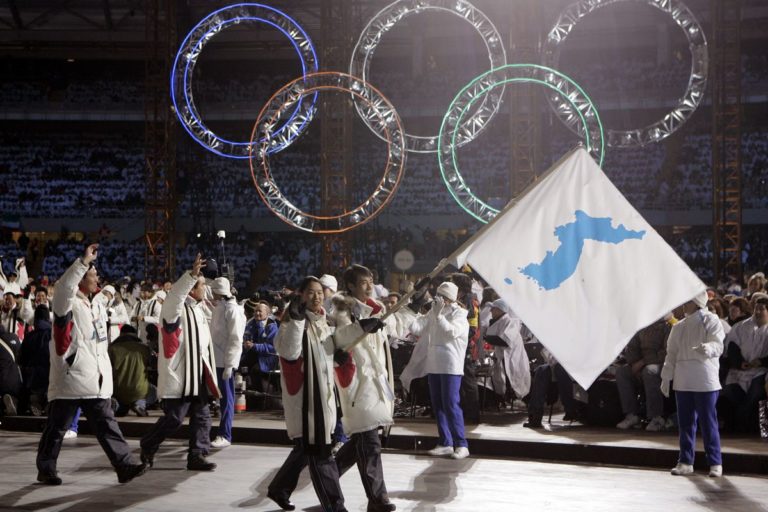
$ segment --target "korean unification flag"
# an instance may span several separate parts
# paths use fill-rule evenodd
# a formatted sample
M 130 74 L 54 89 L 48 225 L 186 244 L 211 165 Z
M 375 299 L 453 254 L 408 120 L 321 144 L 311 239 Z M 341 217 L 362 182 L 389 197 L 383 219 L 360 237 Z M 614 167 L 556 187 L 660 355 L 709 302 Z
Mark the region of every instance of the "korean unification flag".
M 576 381 L 586 390 L 609 365 L 638 330 L 652 323 L 706 289 L 702 282 L 619 192 L 585 150 L 580 148 L 573 151 L 559 163 L 526 195 L 500 213 L 467 248 L 454 255 L 451 263 L 459 267 L 467 263 L 491 285 Z

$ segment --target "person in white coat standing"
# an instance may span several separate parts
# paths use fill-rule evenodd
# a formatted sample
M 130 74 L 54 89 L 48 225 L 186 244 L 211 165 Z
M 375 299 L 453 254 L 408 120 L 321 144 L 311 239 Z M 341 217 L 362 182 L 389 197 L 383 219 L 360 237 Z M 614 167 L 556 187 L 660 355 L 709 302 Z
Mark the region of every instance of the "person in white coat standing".
M 219 399 L 220 395 L 215 374 L 215 362 L 210 330 L 205 314 L 203 302 L 206 292 L 206 283 L 200 271 L 205 264 L 199 253 L 190 271 L 183 273 L 168 293 L 161 310 L 162 326 L 160 330 L 161 344 L 158 356 L 158 397 L 163 400 L 164 415 L 157 422 L 141 439 L 141 460 L 152 467 L 157 450 L 166 437 L 178 430 L 188 412 L 190 416 L 190 433 L 187 470 L 212 471 L 217 465 L 204 459 L 210 449 L 210 433 L 211 421 L 208 398 Z
M 93 263 L 97 256 L 98 243 L 87 247 L 83 256 L 74 262 L 58 281 L 53 302 L 54 323 L 53 338 L 50 343 L 49 412 L 46 425 L 39 443 L 37 457 L 38 481 L 48 485 L 59 485 L 63 482 L 57 473 L 56 466 L 64 435 L 71 424 L 78 408 L 82 408 L 95 431 L 98 440 L 116 471 L 119 482 L 124 483 L 145 472 L 146 465 L 136 463 L 114 417 L 110 401 L 113 391 L 112 368 L 108 354 L 107 314 L 102 304 L 91 299 L 98 288 L 98 275 Z
M 212 448 L 223 448 L 231 445 L 232 439 L 232 427 L 234 416 L 234 381 L 233 372 L 238 366 L 241 357 L 246 320 L 243 309 L 232 295 L 230 281 L 224 277 L 219 277 L 214 279 L 212 291 L 216 305 L 213 311 L 211 329 L 218 382 L 221 393 L 221 418 L 217 437 L 211 443 Z
M 706 310 L 708 295 L 704 292 L 684 305 L 685 318 L 673 326 L 667 341 L 667 352 L 661 374 L 661 390 L 665 396 L 669 397 L 671 381 L 676 395 L 680 450 L 678 464 L 670 471 L 674 475 L 688 475 L 693 473 L 693 468 L 697 420 L 701 427 L 706 456 L 710 467 L 709 476 L 718 477 L 722 475 L 722 463 L 716 404 L 721 387 L 719 379 L 719 358 L 723 351 L 724 330 L 718 317 Z
M 458 287 L 450 282 L 444 282 L 438 286 L 435 298 L 429 313 L 416 319 L 410 329 L 413 334 L 421 337 L 419 343 L 429 343 L 426 361 L 431 402 L 438 426 L 439 442 L 438 446 L 428 451 L 430 455 L 438 456 L 449 455 L 455 459 L 463 459 L 469 455 L 468 444 L 465 436 L 463 412 L 460 405 L 459 391 L 464 370 L 464 359 L 468 343 L 469 324 L 467 318 L 467 311 L 457 303 Z

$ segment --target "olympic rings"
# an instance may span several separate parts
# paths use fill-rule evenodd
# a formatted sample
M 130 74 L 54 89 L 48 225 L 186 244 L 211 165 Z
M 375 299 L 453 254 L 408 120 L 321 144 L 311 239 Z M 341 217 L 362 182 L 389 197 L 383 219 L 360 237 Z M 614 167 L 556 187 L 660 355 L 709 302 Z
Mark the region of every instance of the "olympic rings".
M 307 74 L 288 83 L 274 94 L 260 112 L 251 135 L 250 169 L 253 180 L 259 194 L 269 208 L 283 221 L 299 229 L 315 233 L 340 233 L 361 225 L 375 217 L 393 198 L 403 174 L 406 156 L 405 136 L 399 116 L 390 102 L 376 89 L 362 80 L 344 73 L 334 72 L 320 72 Z M 274 147 L 285 147 L 296 134 L 275 130 L 274 125 L 284 111 L 301 100 L 304 96 L 326 90 L 337 90 L 349 93 L 365 104 L 367 116 L 377 122 L 376 131 L 383 133 L 387 143 L 388 155 L 383 176 L 373 193 L 360 205 L 339 215 L 329 216 L 318 216 L 303 212 L 288 201 L 279 189 L 270 172 L 269 155 Z M 260 159 L 263 174 L 257 176 L 253 161 L 254 156 Z M 258 133 L 260 140 L 255 142 Z
M 649 143 L 663 140 L 674 132 L 687 121 L 703 99 L 706 86 L 708 65 L 707 43 L 703 29 L 689 9 L 679 0 L 581 0 L 569 6 L 562 12 L 547 38 L 543 54 L 543 65 L 550 67 L 557 67 L 562 45 L 579 20 L 597 9 L 616 3 L 631 1 L 643 3 L 669 14 L 672 19 L 683 31 L 688 41 L 692 59 L 690 76 L 686 91 L 673 109 L 659 120 L 645 127 L 631 130 L 607 130 L 608 145 L 612 147 L 642 146 Z M 567 120 L 560 117 L 569 129 L 574 131 L 574 119 Z
M 432 10 L 454 14 L 470 23 L 482 38 L 485 44 L 492 69 L 506 65 L 506 55 L 501 36 L 494 25 L 485 15 L 466 0 L 397 0 L 377 13 L 368 23 L 359 38 L 352 53 L 349 71 L 349 75 L 361 77 L 364 82 L 368 80 L 371 59 L 383 35 L 391 29 L 395 23 L 412 14 L 428 10 Z M 484 128 L 500 107 L 503 94 L 503 88 L 481 103 L 467 120 L 457 143 L 463 145 L 475 138 Z M 432 153 L 437 151 L 437 136 L 417 136 L 406 134 L 407 150 L 411 152 L 424 153 Z M 366 114 L 367 109 L 363 108 L 355 101 L 356 110 L 363 120 L 379 138 L 384 138 L 373 122 Z
M 217 34 L 228 27 L 245 23 L 265 23 L 277 29 L 290 40 L 300 60 L 303 74 L 318 70 L 318 61 L 312 41 L 298 23 L 283 12 L 265 5 L 254 3 L 242 3 L 228 6 L 213 12 L 200 21 L 189 33 L 182 43 L 175 58 L 171 78 L 171 93 L 174 109 L 184 128 L 194 140 L 208 150 L 225 157 L 242 159 L 249 158 L 250 144 L 246 142 L 234 142 L 219 136 L 205 126 L 195 105 L 191 85 L 194 68 L 205 45 Z M 271 147 L 270 152 L 279 151 L 285 147 L 302 132 L 314 113 L 315 95 L 310 103 L 303 101 L 298 103 L 290 118 L 279 130 L 293 135 L 284 139 L 283 145 Z
M 557 110 L 559 115 L 580 123 L 581 129 L 579 135 L 584 137 L 587 149 L 594 157 L 598 156 L 598 164 L 602 165 L 604 153 L 604 140 L 602 124 L 598 112 L 587 95 L 572 79 L 553 69 L 533 64 L 511 64 L 487 72 L 477 77 L 461 90 L 452 102 L 442 121 L 438 141 L 439 164 L 442 177 L 451 194 L 464 210 L 481 222 L 486 223 L 495 217 L 499 211 L 484 202 L 472 193 L 459 172 L 456 154 L 457 145 L 454 141 L 459 137 L 463 118 L 477 100 L 494 89 L 508 83 L 520 82 L 542 84 L 554 92 L 550 96 L 550 101 L 558 100 Z

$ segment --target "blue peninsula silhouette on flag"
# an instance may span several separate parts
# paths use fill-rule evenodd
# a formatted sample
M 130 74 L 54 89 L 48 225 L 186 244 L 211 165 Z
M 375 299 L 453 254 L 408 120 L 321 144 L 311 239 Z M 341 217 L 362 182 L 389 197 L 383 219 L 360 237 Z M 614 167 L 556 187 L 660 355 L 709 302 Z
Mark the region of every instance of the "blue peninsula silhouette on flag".
M 580 261 L 585 241 L 593 241 L 611 244 L 618 244 L 629 239 L 642 239 L 645 234 L 645 230 L 635 231 L 629 230 L 622 224 L 614 228 L 610 217 L 599 218 L 593 217 L 578 209 L 575 213 L 575 221 L 555 227 L 554 233 L 561 243 L 556 251 L 548 251 L 541 263 L 531 263 L 519 269 L 521 273 L 535 281 L 543 290 L 550 290 L 558 288 L 563 282 L 573 275 Z

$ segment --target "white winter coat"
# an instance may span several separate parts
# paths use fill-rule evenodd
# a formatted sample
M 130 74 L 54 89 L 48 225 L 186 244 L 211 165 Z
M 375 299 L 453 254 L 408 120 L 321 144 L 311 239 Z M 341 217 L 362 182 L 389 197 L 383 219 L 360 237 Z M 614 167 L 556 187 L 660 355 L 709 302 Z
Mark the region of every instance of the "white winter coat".
M 722 325 L 718 317 L 704 309 L 699 309 L 673 326 L 670 332 L 667 342 L 667 353 L 661 375 L 662 379 L 668 381 L 672 380 L 674 390 L 679 391 L 707 392 L 721 390 L 719 379 L 719 358 L 723 351 L 723 345 L 724 333 Z M 705 353 L 698 352 L 692 348 L 704 343 Z
M 768 356 L 768 324 L 759 327 L 752 316 L 734 325 L 725 340 L 724 345 L 727 351 L 728 344 L 732 342 L 738 346 L 745 361 L 748 362 Z M 768 372 L 767 368 L 763 367 L 743 369 L 737 368 L 730 368 L 726 380 L 726 385 L 738 384 L 746 393 L 753 379 Z
M 455 303 L 444 304 L 441 311 L 434 310 L 425 315 L 419 317 L 410 325 L 410 331 L 420 338 L 418 343 L 427 343 L 426 365 L 425 370 L 427 374 L 464 375 L 464 362 L 468 341 L 469 324 L 467 318 L 467 311 Z
M 303 407 L 304 395 L 304 372 L 311 371 L 309 377 L 317 381 L 320 394 L 320 401 L 323 406 L 324 431 L 327 439 L 319 440 L 314 439 L 314 428 L 309 428 L 309 444 L 331 444 L 331 435 L 336 425 L 336 403 L 334 393 L 334 366 L 333 357 L 336 347 L 332 329 L 329 325 L 324 313 L 318 314 L 306 311 L 306 320 L 285 319 L 281 324 L 274 342 L 275 350 L 280 357 L 281 371 L 282 397 L 287 433 L 292 440 L 302 436 Z M 307 398 L 311 408 L 307 413 L 311 424 L 316 416 L 313 411 L 314 396 Z M 306 330 L 311 356 L 303 353 L 303 335 Z M 311 357 L 312 365 L 307 362 Z
M 494 346 L 497 362 L 493 367 L 492 380 L 495 392 L 503 396 L 506 392 L 506 379 L 508 379 L 516 395 L 521 398 L 529 393 L 531 384 L 530 363 L 525 350 L 521 333 L 522 322 L 519 317 L 511 313 L 506 313 L 489 325 L 486 331 L 486 336 L 498 336 L 505 342 L 507 346 Z
M 341 377 L 346 374 L 343 367 L 336 373 L 336 380 L 342 411 L 342 423 L 346 434 L 358 433 L 393 424 L 393 415 L 394 407 L 392 362 L 387 333 L 392 329 L 391 324 L 381 330 L 368 336 L 351 351 L 354 372 L 350 379 Z M 374 308 L 355 299 L 352 311 L 356 318 L 382 317 L 386 309 L 380 302 L 370 299 L 370 304 L 374 304 L 379 311 L 373 315 Z M 336 341 L 341 348 L 348 348 L 358 337 L 337 336 Z M 337 330 L 351 321 L 349 316 L 336 314 Z M 356 326 L 358 332 L 362 335 L 363 330 Z
M 144 316 L 143 320 L 135 320 L 132 325 L 137 329 L 137 335 L 145 344 L 148 343 L 147 328 L 148 325 L 155 325 L 159 327 L 161 321 L 160 317 L 162 305 L 156 298 L 153 297 L 143 301 L 140 300 L 134 305 L 131 316 L 133 317 Z
M 112 368 L 108 354 L 107 327 L 107 318 L 106 311 L 102 304 L 90 300 L 78 290 L 78 285 L 89 268 L 78 258 L 57 282 L 53 303 L 54 322 L 52 338 L 50 342 L 50 366 L 48 399 L 109 399 L 113 392 Z
M 158 398 L 180 398 L 184 396 L 198 396 L 202 393 L 199 387 L 201 380 L 205 382 L 210 397 L 220 398 L 215 371 L 215 362 L 210 330 L 203 308 L 202 302 L 198 303 L 188 295 L 198 280 L 188 272 L 184 272 L 168 293 L 161 310 L 162 327 L 160 331 L 161 337 L 161 345 L 158 357 Z
M 30 300 L 22 298 L 17 298 L 15 307 L 7 312 L 0 308 L 0 322 L 9 332 L 17 335 L 22 342 L 24 340 L 25 330 L 25 326 L 32 323 L 34 316 L 34 311 Z
M 120 328 L 122 324 L 128 323 L 130 319 L 123 303 L 115 304 L 114 298 L 110 300 L 102 290 L 93 298 L 94 302 L 99 302 L 106 310 L 108 314 L 109 332 L 109 341 L 110 343 L 120 336 Z
M 238 368 L 240 362 L 246 319 L 244 311 L 234 298 L 230 297 L 226 299 L 221 299 L 215 307 L 212 314 L 211 330 L 216 364 L 220 368 Z

